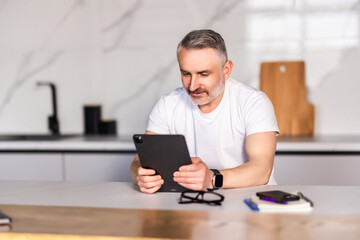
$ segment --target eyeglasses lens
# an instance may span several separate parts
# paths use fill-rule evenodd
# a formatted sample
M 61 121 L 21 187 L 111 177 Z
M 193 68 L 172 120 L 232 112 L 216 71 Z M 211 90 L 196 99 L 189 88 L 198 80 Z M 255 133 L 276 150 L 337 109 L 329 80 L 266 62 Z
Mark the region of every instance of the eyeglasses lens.
M 220 195 L 216 193 L 212 192 L 192 192 L 188 191 L 190 192 L 183 192 L 181 196 L 181 200 L 180 201 L 184 203 L 187 202 L 194 202 L 192 203 L 200 202 L 212 204 L 213 203 L 220 203 L 223 199 L 224 198 Z

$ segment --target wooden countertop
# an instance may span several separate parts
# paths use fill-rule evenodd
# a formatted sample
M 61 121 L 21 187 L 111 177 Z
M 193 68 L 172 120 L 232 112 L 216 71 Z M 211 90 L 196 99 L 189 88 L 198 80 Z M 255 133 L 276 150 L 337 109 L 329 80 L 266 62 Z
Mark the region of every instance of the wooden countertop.
M 148 238 L 161 239 L 257 239 L 261 240 L 273 239 L 359 239 L 360 233 L 360 206 L 358 202 L 360 194 L 360 186 L 261 186 L 241 189 L 219 190 L 226 197 L 222 206 L 210 206 L 202 204 L 177 204 L 180 193 L 168 193 L 144 194 L 137 191 L 131 183 L 99 182 L 88 183 L 72 182 L 44 182 L 0 181 L 0 210 L 13 218 L 13 224 L 11 229 L 0 228 L 0 239 L 134 239 Z M 315 207 L 311 213 L 296 214 L 266 214 L 252 211 L 243 203 L 243 199 L 252 195 L 256 192 L 272 189 L 277 189 L 291 192 L 296 190 L 301 191 L 315 203 Z
M 157 210 L 96 208 L 35 206 L 0 205 L 1 210 L 12 216 L 13 222 L 11 233 L 7 232 L 0 233 L 0 238 L 13 239 L 96 239 L 139 239 L 243 239 L 249 240 L 286 239 L 357 239 L 360 235 L 360 216 L 328 216 L 268 214 L 224 212 L 192 211 Z

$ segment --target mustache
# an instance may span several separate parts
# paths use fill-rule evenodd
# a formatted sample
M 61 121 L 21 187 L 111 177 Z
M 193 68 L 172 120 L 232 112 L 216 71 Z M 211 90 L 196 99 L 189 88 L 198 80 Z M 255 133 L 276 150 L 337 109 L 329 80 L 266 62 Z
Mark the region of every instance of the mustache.
M 205 89 L 199 88 L 195 89 L 197 90 L 192 91 L 191 92 L 189 87 L 185 90 L 187 90 L 188 94 L 194 94 L 195 92 L 195 94 L 199 93 L 203 93 L 204 92 L 208 94 L 209 96 L 209 91 Z

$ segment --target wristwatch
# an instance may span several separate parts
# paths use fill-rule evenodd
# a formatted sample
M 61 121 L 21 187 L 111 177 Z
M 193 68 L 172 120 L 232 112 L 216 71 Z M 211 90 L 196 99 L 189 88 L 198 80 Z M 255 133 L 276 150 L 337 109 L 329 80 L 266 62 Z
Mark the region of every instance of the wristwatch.
M 215 169 L 209 169 L 214 172 L 214 174 L 212 180 L 213 189 L 211 190 L 217 190 L 223 186 L 223 175 L 221 174 L 219 170 Z

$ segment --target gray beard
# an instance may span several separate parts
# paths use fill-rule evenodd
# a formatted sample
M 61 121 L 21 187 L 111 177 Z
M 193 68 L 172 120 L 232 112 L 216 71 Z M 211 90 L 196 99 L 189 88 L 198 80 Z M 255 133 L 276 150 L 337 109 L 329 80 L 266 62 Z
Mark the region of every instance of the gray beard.
M 225 85 L 225 81 L 222 81 L 218 88 L 210 95 L 209 96 L 207 101 L 200 103 L 193 102 L 199 106 L 201 106 L 205 105 L 209 103 L 215 99 L 224 91 Z

